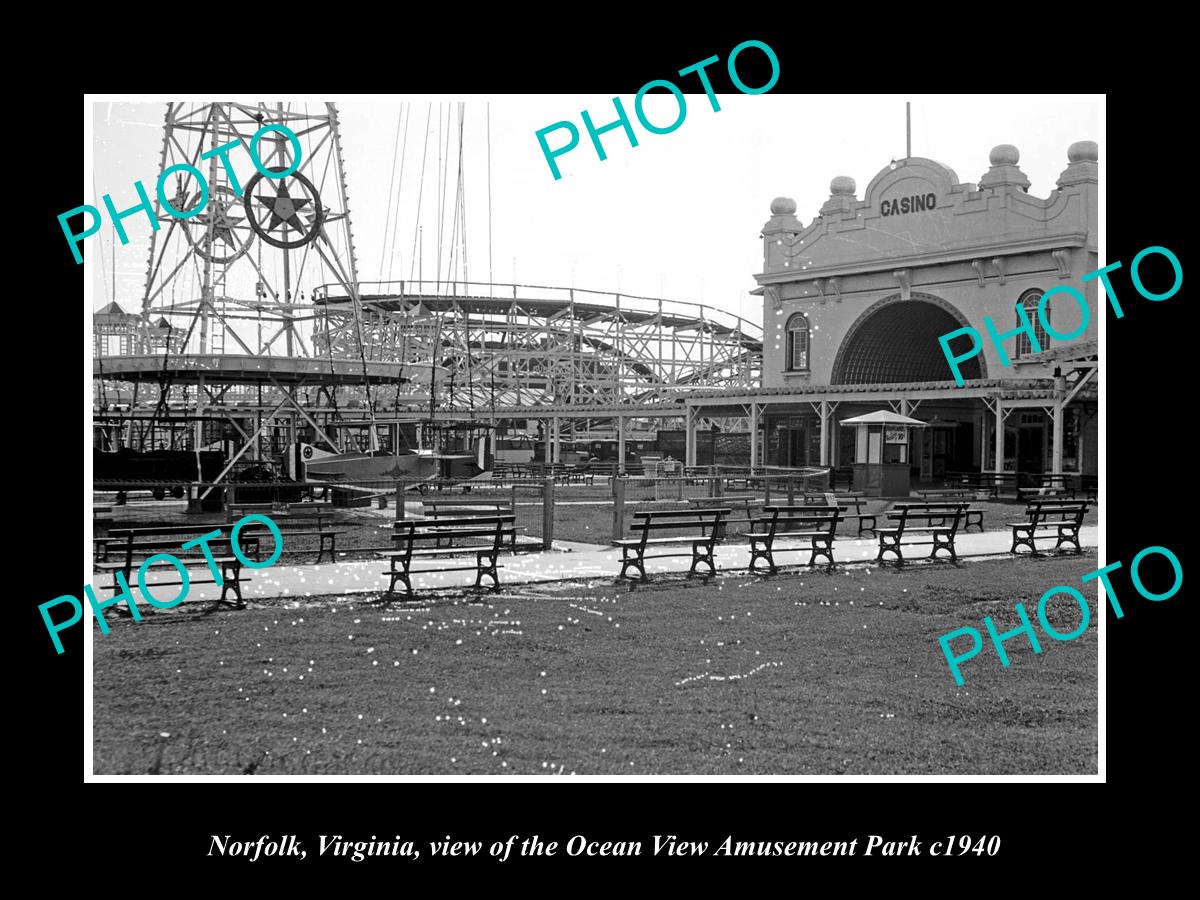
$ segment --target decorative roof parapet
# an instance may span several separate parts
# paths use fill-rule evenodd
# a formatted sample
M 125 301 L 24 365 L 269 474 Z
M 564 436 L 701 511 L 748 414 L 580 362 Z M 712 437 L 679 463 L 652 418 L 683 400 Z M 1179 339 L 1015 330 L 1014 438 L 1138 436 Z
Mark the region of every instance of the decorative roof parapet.
M 979 179 L 979 188 L 993 188 L 1008 185 L 1016 186 L 1027 192 L 1031 183 L 1018 166 L 1020 155 L 1018 148 L 1010 144 L 1002 144 L 993 148 L 989 155 L 990 170 Z
M 820 209 L 820 215 L 825 216 L 837 213 L 849 213 L 858 203 L 856 196 L 856 183 L 854 179 L 848 176 L 835 176 L 830 185 L 830 197 Z
M 797 205 L 794 199 L 783 197 L 777 197 L 771 203 L 771 217 L 763 226 L 761 232 L 764 237 L 771 235 L 787 235 L 794 236 L 804 230 L 804 226 L 795 216 Z
M 1087 182 L 1098 183 L 1098 144 L 1093 141 L 1081 141 L 1071 144 L 1068 151 L 1069 166 L 1060 176 L 1057 182 L 1059 188 Z

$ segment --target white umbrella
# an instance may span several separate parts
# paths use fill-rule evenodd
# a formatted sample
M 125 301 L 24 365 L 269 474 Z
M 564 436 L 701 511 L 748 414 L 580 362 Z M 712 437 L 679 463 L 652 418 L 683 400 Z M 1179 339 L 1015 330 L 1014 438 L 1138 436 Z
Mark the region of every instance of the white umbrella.
M 888 411 L 878 411 L 839 421 L 841 425 L 900 425 L 912 427 L 928 427 L 928 423 L 909 417 Z

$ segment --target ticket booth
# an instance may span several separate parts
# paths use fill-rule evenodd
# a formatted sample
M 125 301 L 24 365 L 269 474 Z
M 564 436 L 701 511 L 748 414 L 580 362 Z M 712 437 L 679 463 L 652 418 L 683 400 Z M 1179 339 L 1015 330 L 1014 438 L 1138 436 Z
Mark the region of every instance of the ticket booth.
M 887 411 L 880 411 L 839 421 L 841 425 L 855 428 L 854 487 L 868 496 L 881 497 L 905 497 L 910 495 L 910 437 L 912 428 L 926 428 L 925 422 Z

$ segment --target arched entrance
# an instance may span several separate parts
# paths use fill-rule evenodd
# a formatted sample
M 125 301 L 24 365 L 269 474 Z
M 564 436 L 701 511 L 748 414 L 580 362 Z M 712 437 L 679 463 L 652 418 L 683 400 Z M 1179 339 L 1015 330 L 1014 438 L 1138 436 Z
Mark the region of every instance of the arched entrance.
M 913 291 L 909 300 L 902 300 L 899 294 L 888 297 L 871 306 L 853 323 L 841 345 L 834 362 L 831 383 L 836 385 L 952 381 L 953 376 L 938 340 L 940 336 L 969 324 L 953 306 L 933 295 Z M 986 364 L 980 355 L 959 364 L 964 380 L 986 378 Z

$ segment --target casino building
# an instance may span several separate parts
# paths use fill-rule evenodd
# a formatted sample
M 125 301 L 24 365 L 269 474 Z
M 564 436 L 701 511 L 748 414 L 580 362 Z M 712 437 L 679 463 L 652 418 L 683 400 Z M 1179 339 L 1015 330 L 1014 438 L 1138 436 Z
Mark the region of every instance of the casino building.
M 912 482 L 937 482 L 948 471 L 1016 472 L 1020 483 L 1042 473 L 1098 473 L 1097 368 L 1098 325 L 1104 299 L 1097 303 L 1097 281 L 1080 278 L 1097 268 L 1097 144 L 1085 140 L 1071 145 L 1056 189 L 1045 199 L 1030 195 L 1016 146 L 1000 145 L 991 150 L 989 167 L 977 183 L 963 182 L 947 165 L 917 156 L 892 162 L 871 179 L 860 197 L 852 177 L 833 178 L 828 199 L 807 225 L 798 218 L 795 201 L 777 197 L 762 231 L 764 259 L 756 293 L 763 297 L 764 346 L 762 387 L 748 390 L 697 392 L 687 400 L 688 463 L 694 463 L 696 431 L 718 416 L 746 416 L 750 421 L 755 464 L 849 466 L 855 455 L 855 429 L 839 427 L 838 421 L 875 410 L 891 410 L 929 423 L 908 433 L 905 444 L 883 444 L 885 462 L 909 462 Z M 1055 339 L 1038 322 L 1037 305 L 1042 293 L 1063 283 L 1083 292 L 1091 311 L 1086 327 L 1070 340 Z M 937 338 L 969 324 L 984 335 L 982 353 L 961 365 L 964 384 L 958 387 Z M 1060 335 L 1077 331 L 1082 313 L 1069 294 L 1057 294 L 1049 304 L 1048 324 Z M 1012 363 L 1006 366 L 984 330 L 987 315 L 1002 335 L 1019 327 L 1017 305 L 1028 311 L 1040 352 L 1025 333 L 1009 334 L 1002 342 Z M 952 348 L 962 354 L 970 344 L 965 335 Z

